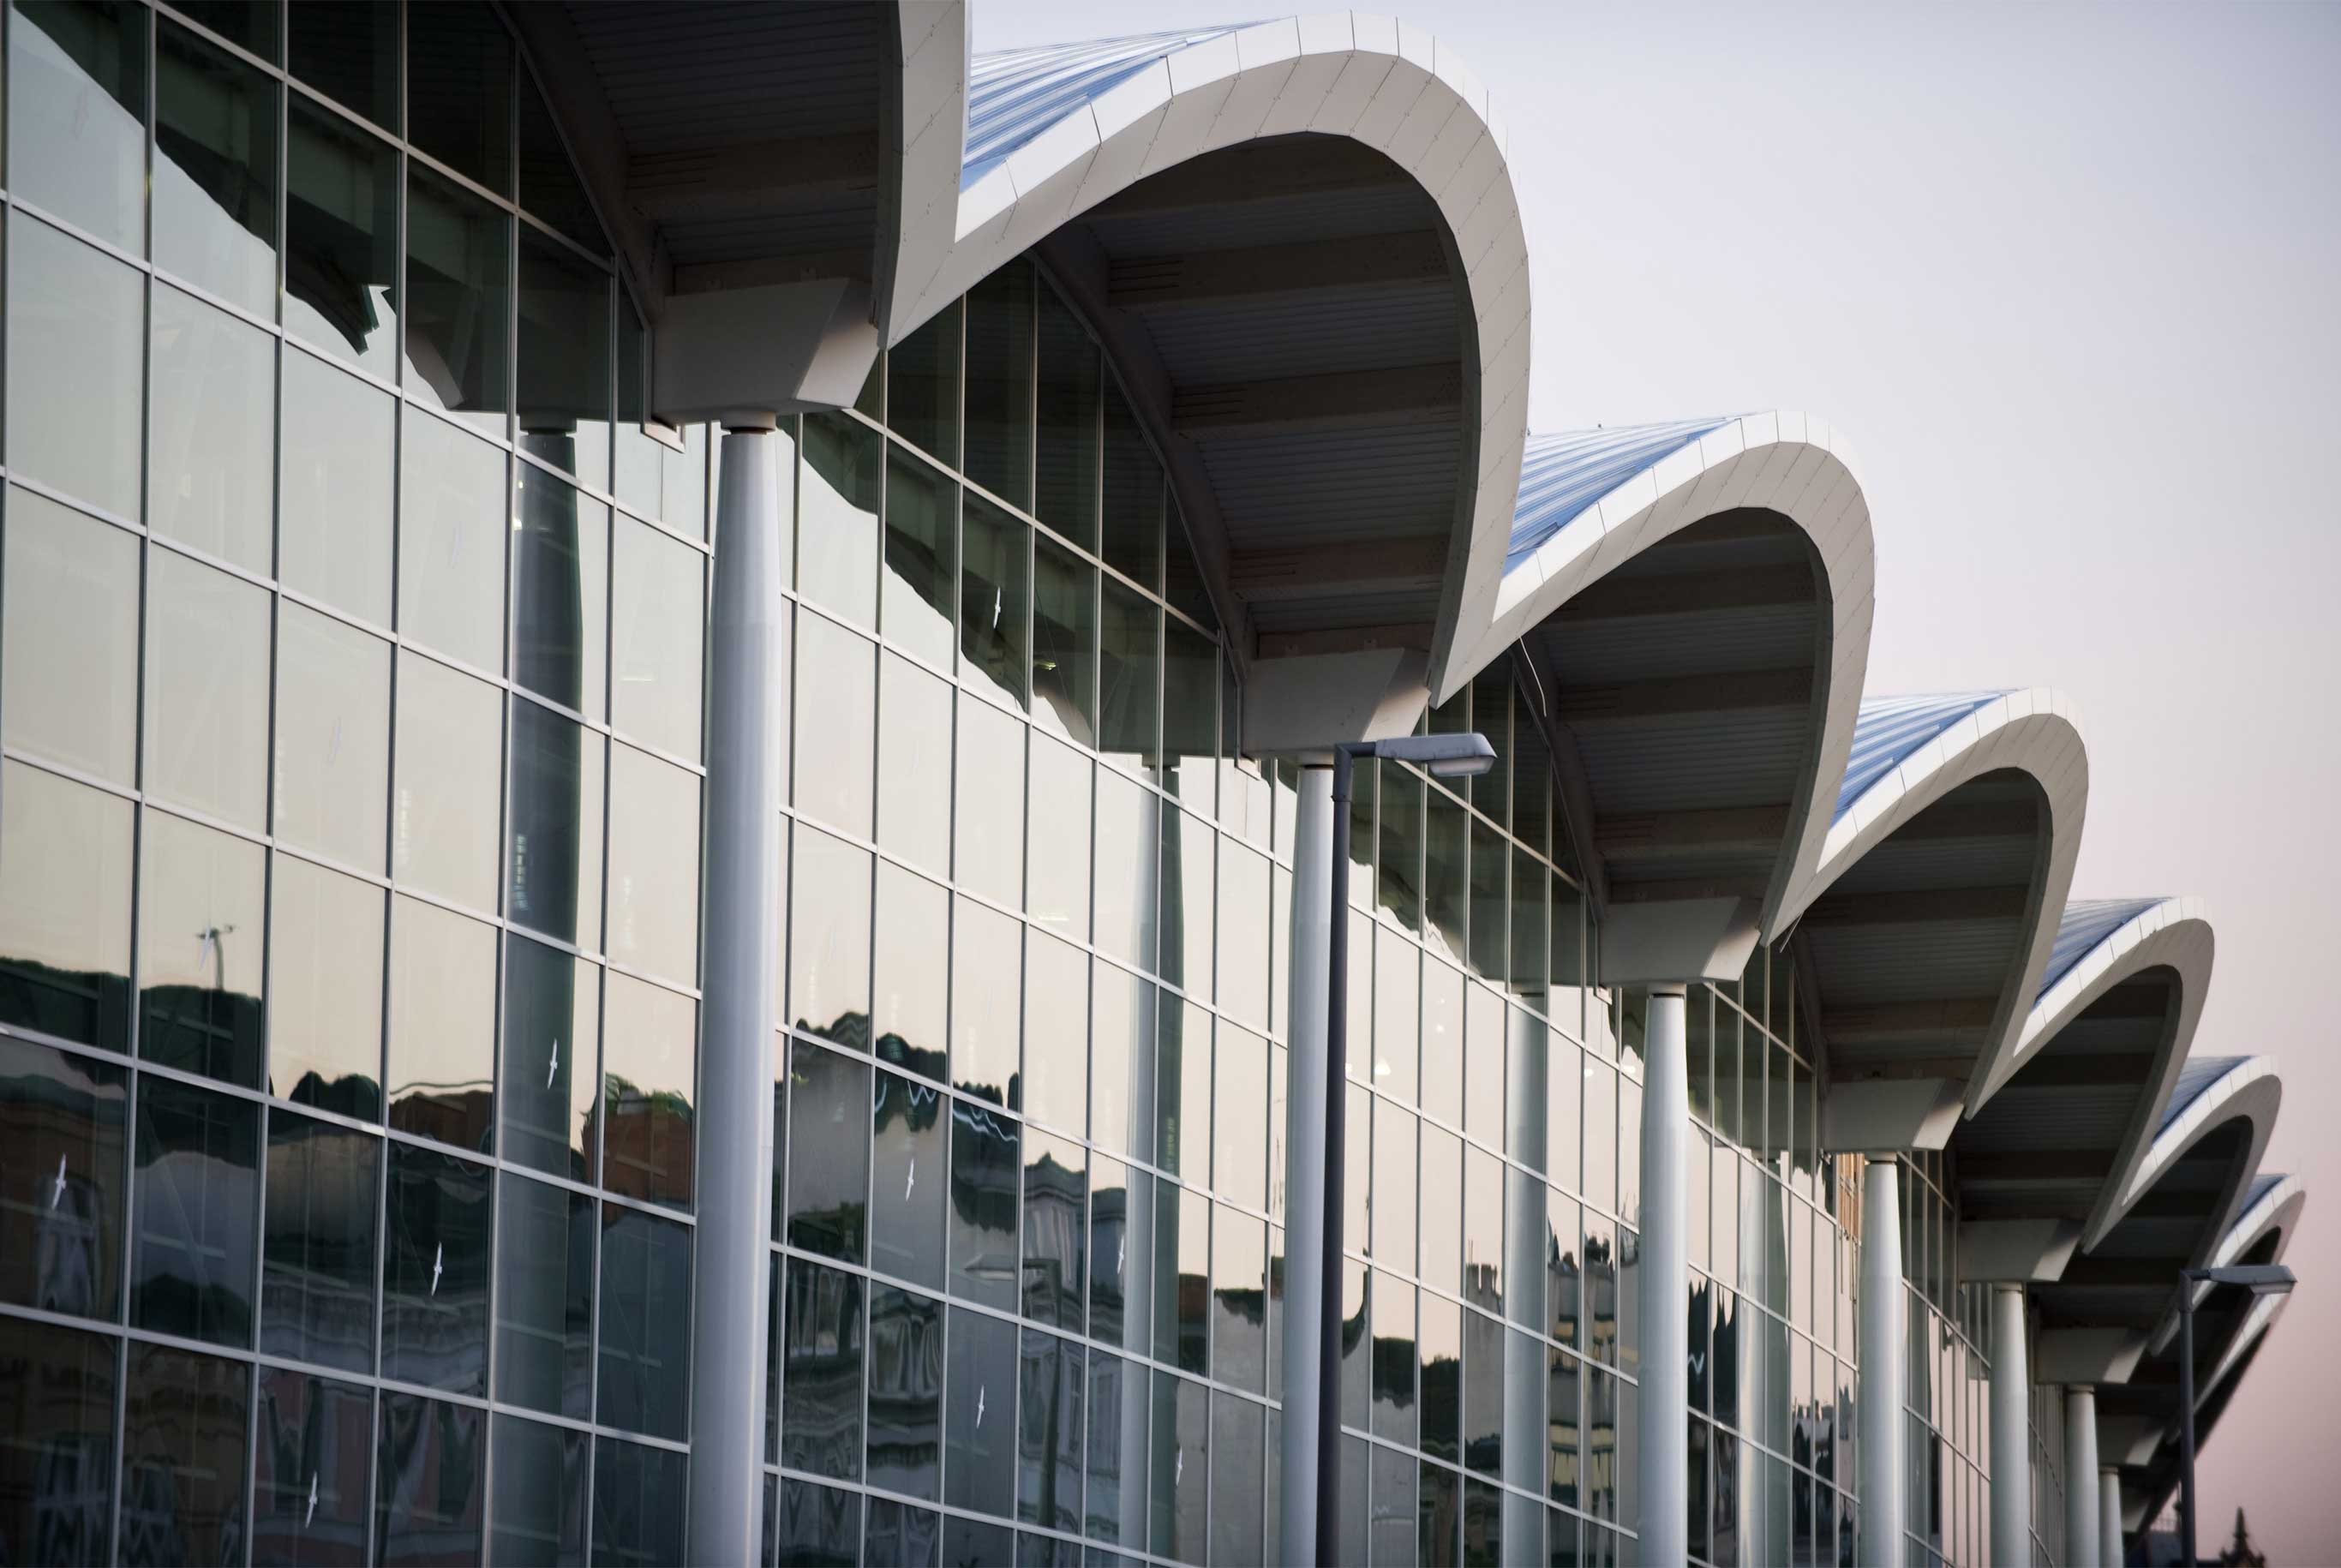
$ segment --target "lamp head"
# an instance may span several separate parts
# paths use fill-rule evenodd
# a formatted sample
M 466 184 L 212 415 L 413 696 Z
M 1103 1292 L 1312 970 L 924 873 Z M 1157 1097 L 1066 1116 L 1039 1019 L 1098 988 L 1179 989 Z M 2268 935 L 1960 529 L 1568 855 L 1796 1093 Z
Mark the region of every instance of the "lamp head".
M 1373 742 L 1369 754 L 1375 757 L 1416 763 L 1438 778 L 1468 778 L 1486 773 L 1495 765 L 1496 754 L 1491 743 L 1478 731 L 1401 737 Z

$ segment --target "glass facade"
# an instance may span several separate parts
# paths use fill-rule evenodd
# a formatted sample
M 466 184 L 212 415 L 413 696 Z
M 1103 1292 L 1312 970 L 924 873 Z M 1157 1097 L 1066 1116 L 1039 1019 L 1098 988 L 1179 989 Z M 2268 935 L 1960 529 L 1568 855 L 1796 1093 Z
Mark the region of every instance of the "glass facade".
M 0 569 L 0 1536 L 47 1562 L 681 1561 L 689 1466 L 706 632 L 719 437 L 647 422 L 648 338 L 524 56 L 489 7 L 17 3 L 6 10 L 5 480 Z M 882 357 L 856 406 L 784 420 L 786 828 L 762 1482 L 767 1562 L 1254 1563 L 1276 1554 L 1294 769 L 1238 755 L 1241 689 L 1151 432 L 1094 334 L 1033 261 L 1015 260 Z M 1466 784 L 1392 764 L 1360 771 L 1353 815 L 1340 1559 L 1374 1564 L 1629 1561 L 1639 1514 L 1642 993 L 1596 987 L 1598 940 L 1542 735 L 1507 658 L 1422 721 L 1488 735 L 1500 766 Z M 1859 1160 L 1826 1155 L 1794 947 L 1689 995 L 1691 1550 L 1714 1567 L 1852 1561 Z M 1905 1179 L 1910 1561 L 1975 1563 L 1987 1549 L 1981 1293 L 1957 1285 L 1941 1156 Z M 2059 1556 L 2059 1405 L 2035 1413 L 2038 1550 Z
M 490 8 L 22 4 L 7 12 L 6 482 L 0 528 L 0 1533 L 13 1559 L 66 1562 L 678 1561 L 683 1549 L 696 1066 L 701 664 L 707 564 L 709 442 L 620 424 L 624 300 L 600 235 L 514 146 L 538 91 Z

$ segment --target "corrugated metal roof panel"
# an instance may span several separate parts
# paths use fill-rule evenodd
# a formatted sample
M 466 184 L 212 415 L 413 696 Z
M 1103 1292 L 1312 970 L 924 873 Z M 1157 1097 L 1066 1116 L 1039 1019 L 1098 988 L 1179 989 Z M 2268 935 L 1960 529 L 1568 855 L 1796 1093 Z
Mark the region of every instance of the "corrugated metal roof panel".
M 1963 718 L 2007 693 L 1993 690 L 1885 698 L 1865 698 L 1858 712 L 1854 739 L 1838 797 L 1836 814 L 1839 819 L 1864 792 L 1908 757 Z
M 2125 924 L 2164 900 L 2159 898 L 2076 900 L 2067 904 L 2037 992 L 2043 996 L 2094 948 Z
M 1519 492 L 1505 563 L 1507 572 L 1571 523 L 1609 491 L 1729 421 L 1728 416 L 1708 418 L 1529 436 L 1525 444 Z
M 1154 63 L 1183 50 L 1237 32 L 1235 25 L 1186 31 L 1170 31 L 975 55 L 970 64 L 967 100 L 968 124 L 961 176 L 962 190 L 1053 125 Z

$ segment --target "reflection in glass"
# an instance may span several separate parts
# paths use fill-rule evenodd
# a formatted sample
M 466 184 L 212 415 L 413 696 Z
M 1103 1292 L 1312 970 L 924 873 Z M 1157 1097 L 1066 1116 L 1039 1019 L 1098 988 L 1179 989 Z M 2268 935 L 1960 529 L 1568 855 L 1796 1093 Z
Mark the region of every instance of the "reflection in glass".
M 144 129 L 147 91 L 146 14 L 136 7 L 35 2 L 15 8 L 10 33 L 9 124 L 12 182 L 17 195 L 133 253 L 144 253 L 145 162 Z
M 1420 1276 L 1425 1283 L 1441 1290 L 1457 1291 L 1463 1289 L 1463 1147 L 1455 1136 L 1424 1123 L 1421 1128 Z
M 886 1285 L 872 1285 L 870 1307 L 867 1481 L 873 1485 L 929 1501 L 939 1500 L 942 1433 L 941 1398 L 944 1379 L 943 1305 L 936 1299 Z
M 949 1129 L 943 1095 L 935 1086 L 881 1070 L 876 1074 L 872 1111 L 871 1263 L 876 1270 L 935 1289 L 942 1287 L 945 1247 L 944 1203 L 949 1186 L 946 1145 Z
M 952 692 L 946 683 L 889 650 L 881 653 L 880 731 L 877 772 L 877 833 L 880 845 L 921 867 L 941 874 L 950 861 L 952 783 Z
M 1097 774 L 1094 866 L 1096 909 L 1095 939 L 1100 949 L 1113 958 L 1149 970 L 1155 968 L 1159 889 L 1160 819 L 1162 807 L 1160 797 L 1107 769 Z
M 1099 1156 L 1091 1156 L 1089 1313 L 1091 1335 L 1104 1343 L 1142 1352 L 1151 1344 L 1150 1310 L 1152 1295 L 1153 1178 L 1147 1173 Z
M 1371 1370 L 1372 1429 L 1376 1435 L 1412 1447 L 1417 1442 L 1417 1292 L 1413 1286 L 1380 1269 L 1375 1270 L 1371 1285 Z
M 130 1317 L 134 1325 L 239 1347 L 251 1344 L 259 1153 L 259 1108 L 255 1104 L 164 1079 L 144 1077 L 138 1087 Z
M 379 1080 L 382 1036 L 384 892 L 379 888 L 282 853 L 275 857 L 269 948 L 268 1092 L 359 1119 L 380 1119 Z
M 390 1028 L 386 1068 L 392 1126 L 482 1153 L 489 1147 L 492 1123 L 497 934 L 492 927 L 413 899 L 393 898 Z
M 514 470 L 513 678 L 520 686 L 596 721 L 606 712 L 608 599 L 610 578 L 610 509 L 560 481 L 523 464 Z M 534 450 L 537 439 L 524 434 L 523 442 Z
M 493 10 L 462 6 L 429 6 L 410 16 L 407 26 L 408 134 L 418 148 L 501 195 L 513 192 L 513 47 L 511 38 Z
M 1504 1198 L 1501 1163 L 1479 1146 L 1467 1145 L 1465 1154 L 1465 1195 L 1463 1233 L 1463 1291 L 1467 1302 L 1499 1314 L 1505 1305 L 1502 1272 Z
M 146 519 L 157 535 L 174 539 L 262 576 L 271 572 L 276 348 L 272 335 L 173 288 L 159 285 L 152 293 Z
M 1027 908 L 1035 925 L 1076 941 L 1088 939 L 1091 925 L 1091 835 L 1092 766 L 1085 756 L 1034 734 L 1029 756 L 1029 797 L 1024 836 L 1028 872 Z
M 697 1007 L 690 998 L 614 972 L 607 980 L 607 1007 L 603 1036 L 603 1186 L 618 1195 L 688 1210 L 693 1195 Z
M 789 1245 L 857 1264 L 864 1261 L 865 1210 L 870 1176 L 871 1151 L 867 1132 L 872 1101 L 869 1067 L 802 1041 L 791 1045 L 788 1206 L 784 1236 Z
M 1005 1310 L 1013 1310 L 1019 1294 L 1021 1271 L 1018 1244 L 1018 1199 L 1021 1176 L 1020 1125 L 986 1107 L 955 1099 L 951 1102 L 951 1198 L 947 1223 L 951 1295 Z
M 507 944 L 504 975 L 503 1066 L 499 1086 L 503 1121 L 501 1147 L 505 1157 L 553 1174 L 587 1182 L 594 1178 L 597 1147 L 593 1123 L 601 971 L 555 949 L 516 937 Z
M 45 1311 L 112 1319 L 118 1310 L 127 1074 L 115 1064 L 0 1036 L 0 1190 L 13 1196 L 0 1209 L 0 1300 Z
M 147 604 L 144 781 L 149 792 L 257 832 L 265 829 L 270 598 L 264 590 L 167 551 L 150 551 Z
M 284 325 L 299 338 L 389 380 L 396 374 L 398 291 L 398 154 L 390 145 L 295 93 L 288 98 Z M 359 33 L 388 28 L 394 38 L 398 15 L 393 10 L 305 5 L 292 7 L 294 70 L 301 75 L 304 33 L 343 16 Z
M 1079 1333 L 1084 1323 L 1085 1260 L 1089 1237 L 1087 1151 L 1077 1144 L 1028 1129 L 1024 1137 L 1021 1314 L 1028 1318 Z
M 1022 706 L 1027 697 L 1028 618 L 1030 611 L 1029 530 L 1023 523 L 975 493 L 967 492 L 963 501 L 960 642 L 962 677 L 985 677 L 995 693 Z
M 1267 1321 L 1266 1226 L 1260 1219 L 1223 1205 L 1216 1206 L 1212 1215 L 1210 1365 L 1218 1379 L 1253 1393 L 1264 1393 L 1267 1365 Z
M 512 305 L 508 272 L 513 220 L 483 200 L 420 166 L 410 166 L 405 224 L 407 236 L 405 383 L 410 395 L 499 436 L 504 434 L 511 392 L 506 339 Z
M 1474 818 L 1470 829 L 1470 960 L 1473 969 L 1493 981 L 1500 981 L 1507 972 L 1509 907 L 1506 846 L 1499 832 Z
M 1070 1532 L 1080 1528 L 1081 1476 L 1084 1452 L 1083 1400 L 1087 1384 L 1084 1351 L 1076 1344 L 1028 1329 L 1021 1335 L 1017 1479 L 1017 1517 L 1023 1522 Z
M 1152 767 L 1159 752 L 1161 611 L 1149 600 L 1109 578 L 1103 587 L 1102 634 L 1101 640 L 1101 693 L 1098 745 L 1099 751 L 1135 769 Z M 1212 748 L 1208 740 L 1199 749 L 1208 756 Z
M 279 840 L 378 875 L 384 870 L 390 760 L 391 647 L 389 643 L 299 605 L 287 601 L 280 608 L 274 744 L 274 823 Z
M 131 268 L 35 221 L 19 221 L 9 231 L 6 360 L 9 385 L 40 388 L 40 395 L 11 397 L 6 409 L 6 449 L 16 471 L 124 518 L 136 517 L 139 508 L 141 372 L 144 315 L 141 276 Z M 18 35 L 26 31 L 18 10 Z
M 1201 1384 L 1158 1370 L 1152 1374 L 1153 1424 L 1156 1436 L 1149 1491 L 1150 1547 L 1156 1553 L 1191 1563 L 1202 1562 L 1207 1506 L 1208 1390 Z M 1362 1495 L 1362 1487 L 1344 1490 L 1350 1496 Z
M 283 355 L 282 435 L 277 571 L 283 585 L 379 625 L 387 626 L 391 619 L 394 423 L 393 398 L 296 349 Z
M 492 1420 L 493 1492 L 492 1506 L 491 1553 L 495 1563 L 582 1564 L 585 1562 L 584 1533 L 586 1434 L 498 1413 Z
M 1411 1568 L 1420 1561 L 1418 1553 L 1420 1525 L 1417 1497 L 1417 1473 L 1420 1462 L 1410 1454 L 1377 1445 L 1372 1452 L 1370 1465 L 1370 1499 L 1368 1532 L 1370 1561 L 1377 1564 L 1388 1563 Z M 1568 1561 L 1565 1568 L 1577 1568 L 1573 1559 Z
M 1211 1394 L 1211 1562 L 1240 1563 L 1262 1560 L 1264 1521 L 1265 1407 L 1216 1390 Z
M 412 413 L 404 420 L 399 571 L 400 630 L 432 648 L 492 674 L 503 669 L 503 555 L 511 499 L 505 491 L 506 460 L 499 451 L 441 421 Z
M 376 1455 L 374 1560 L 390 1566 L 478 1560 L 482 1547 L 486 1412 L 417 1395 L 385 1391 L 381 1396 Z
M 64 1563 L 104 1563 L 109 1558 L 118 1355 L 115 1339 L 45 1324 L 17 1319 L 0 1341 L 0 1532 L 9 1541 L 34 1543 L 45 1560 Z
M 384 1275 L 383 1376 L 470 1394 L 485 1394 L 491 1195 L 489 1171 L 449 1155 L 391 1143 Z
M 140 549 L 136 536 L 65 508 L 32 491 L 12 488 L 5 496 L 5 609 L 0 609 L 0 725 L 7 744 L 45 754 L 82 771 L 126 787 L 134 783 Z
M 900 448 L 889 447 L 885 491 L 884 571 L 882 630 L 892 642 L 943 669 L 951 667 L 953 639 L 956 531 L 953 504 L 959 490 L 947 478 Z
M 1221 752 L 1218 707 L 1221 686 L 1215 643 L 1180 622 L 1163 616 L 1164 636 L 1161 783 L 1190 808 L 1206 814 L 1213 812 L 1215 781 Z M 1226 719 L 1232 728 L 1236 717 L 1231 701 Z
M 688 1457 L 682 1453 L 604 1436 L 594 1437 L 593 1553 L 594 1562 L 656 1568 L 683 1561 L 688 1487 Z
M 947 464 L 956 464 L 959 454 L 959 374 L 961 360 L 961 302 L 955 300 L 888 352 L 886 372 L 888 387 L 887 425 L 892 432 Z
M 1039 346 L 1037 480 L 1034 511 L 1041 521 L 1085 549 L 1096 550 L 1101 367 L 1099 349 L 1077 316 L 1050 286 L 1039 290 L 1038 339 Z
M 121 1563 L 144 1565 L 234 1561 L 243 1553 L 249 1374 L 243 1363 L 163 1345 L 134 1343 L 128 1351 L 120 1487 L 125 1523 Z
M 133 808 L 128 801 L 12 760 L 0 764 L 0 1020 L 108 1049 L 128 1048 Z
M 604 1424 L 677 1441 L 687 1438 L 692 1234 L 689 1226 L 612 1203 L 603 1204 L 597 1418 Z
M 260 1346 L 263 1352 L 364 1374 L 373 1370 L 378 1195 L 383 1142 L 379 1137 L 281 1109 L 270 1113 L 264 1204 Z
M 858 837 L 871 836 L 874 746 L 875 671 L 872 644 L 821 616 L 803 613 L 797 620 L 794 755 L 797 764 L 793 799 L 800 810 Z
M 1426 1291 L 1420 1297 L 1419 1348 L 1421 1447 L 1425 1454 L 1454 1463 L 1460 1458 L 1461 1410 L 1461 1365 L 1464 1308 Z
M 951 1353 L 946 1374 L 945 1503 L 1005 1518 L 1012 1515 L 1015 1487 L 1015 1414 L 1019 1359 L 1016 1325 L 1011 1323 L 953 1306 L 949 1313 Z
M 612 723 L 623 733 L 675 756 L 696 761 L 701 756 L 702 662 L 706 556 L 630 519 L 620 519 L 614 537 Z
M 1103 556 L 1107 563 L 1144 586 L 1160 590 L 1163 497 L 1163 476 L 1140 422 L 1118 385 L 1108 382 L 1103 394 Z
M 878 1058 L 938 1080 L 945 1078 L 948 992 L 944 980 L 949 946 L 950 895 L 943 888 L 882 860 L 878 867 L 875 928 L 874 1001 L 871 1028 Z
M 800 824 L 794 835 L 794 864 L 791 895 L 790 1014 L 797 1029 L 826 1037 L 857 1050 L 870 1049 L 872 856 Z
M 623 744 L 612 745 L 607 949 L 613 961 L 682 985 L 692 984 L 697 976 L 701 781 L 698 776 Z
M 1090 746 L 1096 735 L 1096 665 L 1098 649 L 1097 571 L 1093 566 L 1044 540 L 1035 540 L 1031 682 L 1035 718 L 1053 732 Z M 1147 722 L 1151 730 L 1152 717 L 1150 681 Z
M 1421 962 L 1415 947 L 1388 927 L 1375 926 L 1374 1005 L 1372 1022 L 1373 1071 L 1375 1086 L 1383 1093 L 1410 1105 L 1417 1100 L 1420 1044 L 1418 1021 Z M 1420 1069 L 1439 1076 L 1451 1075 L 1456 1066 L 1451 1060 L 1433 1060 L 1420 1064 Z
M 494 908 L 498 850 L 502 700 L 496 689 L 403 649 L 397 662 L 397 757 L 392 875 L 428 891 L 484 911 Z
M 786 1258 L 786 1296 L 781 1358 L 782 1394 L 781 1464 L 790 1468 L 840 1479 L 857 1480 L 862 1475 L 864 1338 L 863 1279 L 793 1256 Z M 844 1549 L 849 1560 L 854 1549 L 849 1540 Z
M 807 598 L 866 627 L 876 624 L 882 436 L 843 413 L 814 412 L 804 417 L 800 477 L 797 582 Z
M 253 1553 L 255 1568 L 292 1568 L 295 1564 L 358 1564 L 366 1561 L 369 1524 L 366 1517 L 374 1422 L 372 1390 L 283 1368 L 263 1367 L 259 1374 Z
M 553 225 L 573 241 L 604 257 L 610 248 L 583 184 L 569 159 L 562 135 L 531 73 L 523 71 L 519 115 L 519 201 L 524 210 Z
M 1086 953 L 1034 930 L 1026 937 L 1023 1033 L 1024 1067 L 1019 1081 L 1022 1107 L 1029 1118 L 1077 1132 L 1084 1127 L 1089 1097 L 1088 1032 L 1090 958 Z
M 1423 899 L 1428 917 L 1424 928 L 1426 943 L 1433 950 L 1460 964 L 1467 953 L 1466 933 L 1469 890 L 1467 880 L 1468 812 L 1441 789 L 1428 789 L 1428 811 L 1424 839 Z
M 1143 1365 L 1093 1350 L 1088 1356 L 1088 1384 L 1084 1414 L 1089 1432 L 1083 1532 L 1091 1539 L 1141 1549 L 1145 1546 L 1149 1372 Z
M 605 740 L 572 720 L 529 700 L 512 704 L 511 766 L 512 773 L 505 908 L 513 922 L 592 951 L 600 946 Z
M 363 7 L 313 6 L 304 5 L 290 7 L 289 68 L 294 76 L 381 125 L 397 131 L 400 76 L 397 46 L 399 18 Z
M 1031 265 L 1020 257 L 977 284 L 966 296 L 965 471 L 969 478 L 1012 505 L 1027 508 L 1031 497 L 1034 285 Z
M 1377 1097 L 1373 1102 L 1372 1150 L 1371 1255 L 1382 1266 L 1412 1274 L 1416 1262 L 1417 1120 L 1394 1102 Z M 1429 1251 L 1443 1244 L 1443 1233 L 1452 1230 L 1453 1216 L 1444 1206 L 1438 1178 L 1444 1175 L 1427 1158 L 1421 1178 L 1422 1219 L 1432 1238 L 1427 1243 L 1422 1276 L 1442 1288 L 1454 1289 L 1453 1278 L 1434 1273 Z M 1425 1135 L 1435 1151 L 1444 1152 L 1449 1136 L 1433 1128 Z
M 1011 1107 L 1019 1108 L 1020 952 L 1022 928 L 1018 922 L 962 897 L 956 899 L 951 973 L 951 1079 L 959 1089 Z
M 1210 1293 L 1210 1204 L 1203 1195 L 1160 1178 L 1154 1183 L 1155 1232 L 1153 1238 L 1153 1354 L 1156 1360 L 1200 1375 L 1210 1374 L 1207 1305 Z
M 141 1055 L 148 1060 L 250 1087 L 259 1086 L 263 1017 L 261 944 L 264 895 L 264 852 L 259 846 L 160 812 L 149 812 L 144 839 L 141 910 Z
M 1165 993 L 1161 999 L 1161 1015 L 1157 1039 L 1157 1061 L 1155 1159 L 1161 1167 L 1194 1185 L 1210 1186 L 1211 1181 L 1212 1019 L 1202 1008 Z
M 583 1420 L 592 1416 L 592 1328 L 593 1296 L 593 1203 L 590 1196 L 507 1173 L 498 1177 L 502 1232 L 496 1251 L 494 1393 L 497 1399 Z

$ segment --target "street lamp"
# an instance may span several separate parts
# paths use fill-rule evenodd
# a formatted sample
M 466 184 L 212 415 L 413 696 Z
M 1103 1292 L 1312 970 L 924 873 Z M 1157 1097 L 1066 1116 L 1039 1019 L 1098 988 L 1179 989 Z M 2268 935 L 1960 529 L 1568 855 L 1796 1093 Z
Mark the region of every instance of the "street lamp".
M 1486 773 L 1497 761 L 1493 746 L 1481 733 L 1463 731 L 1343 743 L 1335 749 L 1331 785 L 1330 929 L 1329 934 L 1325 1083 L 1326 1178 L 1323 1223 L 1318 1433 L 1317 1557 L 1324 1565 L 1337 1563 L 1340 1509 L 1340 1382 L 1343 1195 L 1345 1191 L 1345 1083 L 1350 830 L 1354 764 L 1360 758 L 1417 763 L 1436 778 L 1466 778 Z
M 2180 1300 L 2181 1466 L 2181 1539 L 2187 1565 L 2197 1563 L 2197 1547 L 2194 1320 L 2197 1285 L 2238 1287 L 2256 1296 L 2288 1295 L 2296 1281 L 2292 1272 L 2279 1264 L 2182 1269 Z

